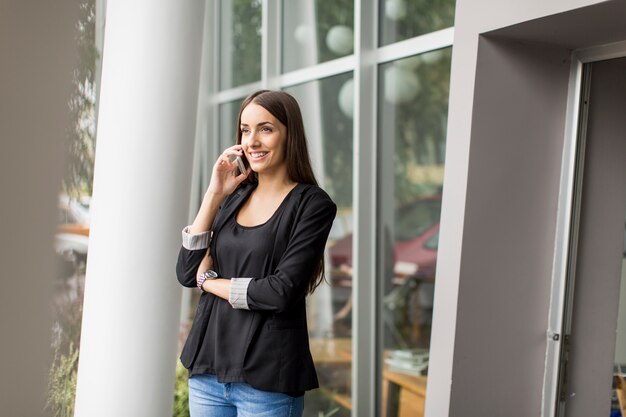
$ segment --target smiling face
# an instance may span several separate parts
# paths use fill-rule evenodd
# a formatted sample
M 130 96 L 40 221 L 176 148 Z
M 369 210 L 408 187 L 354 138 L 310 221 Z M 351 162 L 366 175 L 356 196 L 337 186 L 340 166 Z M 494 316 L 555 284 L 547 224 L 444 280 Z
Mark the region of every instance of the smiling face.
M 243 150 L 252 170 L 260 175 L 271 174 L 281 174 L 286 175 L 285 151 L 286 133 L 286 127 L 268 111 L 263 107 L 253 102 L 243 109 L 240 120 L 241 142 Z

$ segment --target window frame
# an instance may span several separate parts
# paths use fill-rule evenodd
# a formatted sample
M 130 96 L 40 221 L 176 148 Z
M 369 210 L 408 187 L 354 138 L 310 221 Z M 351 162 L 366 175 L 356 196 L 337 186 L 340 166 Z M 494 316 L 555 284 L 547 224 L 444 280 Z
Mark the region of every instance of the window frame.
M 381 64 L 453 46 L 454 26 L 384 46 L 379 46 L 379 2 L 375 0 L 354 0 L 354 52 L 350 55 L 281 74 L 282 32 L 282 1 L 262 0 L 262 64 L 261 79 L 255 82 L 221 90 L 219 84 L 219 61 L 220 33 L 219 28 L 220 2 L 207 1 L 205 9 L 204 37 L 198 105 L 196 144 L 193 170 L 191 212 L 198 208 L 207 185 L 213 162 L 221 152 L 218 139 L 220 130 L 220 105 L 245 98 L 248 94 L 258 89 L 282 89 L 348 72 L 354 73 L 353 158 L 353 214 L 354 244 L 353 248 L 354 274 L 359 276 L 353 287 L 352 416 L 375 416 L 380 408 L 382 387 L 382 366 L 380 357 L 382 351 L 381 328 L 377 307 L 380 296 L 380 284 L 376 279 L 384 267 L 378 242 L 382 232 L 380 203 L 384 179 L 378 154 L 377 113 L 378 100 L 377 95 L 378 69 Z

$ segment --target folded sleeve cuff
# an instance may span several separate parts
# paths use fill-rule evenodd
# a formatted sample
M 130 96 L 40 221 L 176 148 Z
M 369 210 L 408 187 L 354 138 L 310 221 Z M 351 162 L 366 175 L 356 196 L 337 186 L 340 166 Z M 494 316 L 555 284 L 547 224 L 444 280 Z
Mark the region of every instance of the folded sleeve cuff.
M 192 234 L 189 232 L 190 226 L 186 226 L 182 231 L 182 244 L 185 249 L 192 250 L 196 250 L 205 249 L 209 247 L 211 239 L 212 232 L 208 231 L 197 234 Z
M 241 309 L 250 310 L 247 302 L 247 290 L 250 282 L 253 278 L 232 278 L 231 282 L 229 298 L 229 302 L 233 308 L 237 309 Z

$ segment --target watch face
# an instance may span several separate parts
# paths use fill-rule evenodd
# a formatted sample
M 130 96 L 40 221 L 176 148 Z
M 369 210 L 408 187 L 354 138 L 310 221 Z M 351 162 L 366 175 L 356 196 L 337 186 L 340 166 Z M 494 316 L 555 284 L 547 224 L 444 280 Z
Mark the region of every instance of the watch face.
M 212 270 L 207 270 L 204 274 L 205 278 L 208 279 L 212 279 L 217 278 L 218 274 L 214 271 Z

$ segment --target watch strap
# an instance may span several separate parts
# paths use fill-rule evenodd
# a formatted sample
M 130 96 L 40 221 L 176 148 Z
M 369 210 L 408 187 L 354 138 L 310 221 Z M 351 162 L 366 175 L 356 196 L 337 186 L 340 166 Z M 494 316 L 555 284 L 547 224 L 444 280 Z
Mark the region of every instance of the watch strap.
M 214 270 L 209 269 L 201 274 L 198 278 L 197 281 L 197 285 L 200 290 L 200 291 L 205 292 L 202 288 L 202 286 L 206 280 L 210 280 L 215 279 L 219 276 L 218 275 Z

